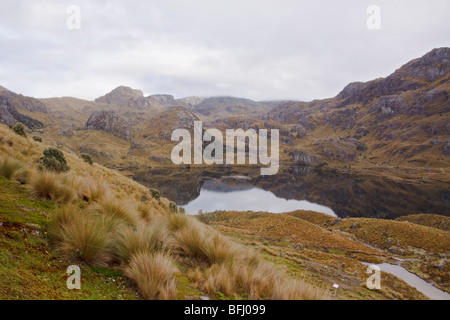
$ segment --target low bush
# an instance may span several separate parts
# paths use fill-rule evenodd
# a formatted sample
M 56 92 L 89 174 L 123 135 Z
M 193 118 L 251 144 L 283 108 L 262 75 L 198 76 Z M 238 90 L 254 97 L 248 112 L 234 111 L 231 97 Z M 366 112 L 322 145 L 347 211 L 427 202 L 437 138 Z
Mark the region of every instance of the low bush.
M 26 137 L 25 128 L 22 123 L 19 123 L 15 124 L 12 128 L 12 130 L 17 134 L 21 136 L 22 136 Z
M 58 172 L 66 172 L 70 170 L 70 169 L 67 164 L 67 162 L 64 156 L 63 152 L 55 148 L 49 148 L 43 151 L 44 156 L 40 159 L 40 161 L 41 165 L 46 169 L 51 171 Z

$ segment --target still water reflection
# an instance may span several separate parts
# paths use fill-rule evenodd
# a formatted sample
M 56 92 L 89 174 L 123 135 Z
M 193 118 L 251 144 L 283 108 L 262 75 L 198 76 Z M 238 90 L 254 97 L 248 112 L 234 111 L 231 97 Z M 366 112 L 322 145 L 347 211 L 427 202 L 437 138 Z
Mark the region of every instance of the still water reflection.
M 332 216 L 336 216 L 332 209 L 327 207 L 304 200 L 289 200 L 277 197 L 272 192 L 263 190 L 258 188 L 252 188 L 248 190 L 228 191 L 230 192 L 208 190 L 202 187 L 199 197 L 184 206 L 186 213 L 191 214 L 197 214 L 200 210 L 203 212 L 211 212 L 219 210 L 236 211 L 264 211 L 276 213 L 288 212 L 296 210 L 309 210 L 324 213 Z
M 435 181 L 400 181 L 374 176 L 364 176 L 332 172 L 317 172 L 309 168 L 295 167 L 286 167 L 274 176 L 260 176 L 258 170 L 245 172 L 241 169 L 225 168 L 221 170 L 206 168 L 153 169 L 135 173 L 134 179 L 150 187 L 159 189 L 162 195 L 174 201 L 180 206 L 185 206 L 189 213 L 196 213 L 200 208 L 204 211 L 225 210 L 261 210 L 278 212 L 302 209 L 314 210 L 341 217 L 369 217 L 393 219 L 405 215 L 421 213 L 432 213 L 450 216 L 450 183 Z

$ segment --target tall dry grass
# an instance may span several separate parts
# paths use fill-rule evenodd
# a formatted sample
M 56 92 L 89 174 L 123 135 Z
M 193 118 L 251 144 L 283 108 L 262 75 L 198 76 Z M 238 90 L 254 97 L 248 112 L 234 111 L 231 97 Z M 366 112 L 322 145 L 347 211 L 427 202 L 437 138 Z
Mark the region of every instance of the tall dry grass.
M 112 255 L 112 240 L 111 233 L 106 220 L 102 217 L 97 216 L 77 210 L 73 208 L 68 208 L 65 210 L 61 211 L 57 217 L 58 225 L 51 229 L 53 237 L 58 245 L 57 250 L 69 258 L 80 260 L 92 265 L 106 266 L 111 261 Z
M 135 228 L 129 227 L 125 227 L 118 231 L 115 237 L 115 253 L 120 261 L 126 262 L 130 260 L 131 256 L 135 255 L 141 252 L 147 253 L 162 252 L 168 252 L 170 248 L 171 244 L 166 225 L 162 219 L 150 225 L 142 224 Z
M 127 224 L 131 226 L 136 226 L 139 220 L 138 215 L 134 209 L 132 203 L 114 198 L 110 196 L 108 197 L 101 198 L 99 202 L 98 209 L 102 214 L 115 218 L 123 220 Z
M 95 179 L 90 176 L 88 177 L 84 177 L 81 182 L 78 191 L 81 195 L 81 198 L 91 203 L 100 201 L 106 197 L 112 195 L 109 189 L 103 180 L 104 179 Z
M 49 200 L 65 202 L 70 202 L 76 199 L 76 194 L 75 190 L 68 186 L 63 183 L 60 175 L 52 172 L 46 171 L 35 171 L 37 170 L 31 172 L 29 180 L 29 185 L 31 192 L 34 197 Z
M 136 285 L 144 299 L 152 300 L 161 299 L 171 300 L 176 299 L 177 290 L 175 281 L 172 276 L 176 269 L 172 260 L 169 256 L 161 253 L 155 253 L 141 252 L 132 256 L 129 265 L 125 269 L 125 275 L 136 283 Z
M 23 164 L 18 160 L 13 158 L 8 155 L 7 155 L 3 157 L 0 157 L 0 175 L 9 180 L 13 179 L 23 168 Z

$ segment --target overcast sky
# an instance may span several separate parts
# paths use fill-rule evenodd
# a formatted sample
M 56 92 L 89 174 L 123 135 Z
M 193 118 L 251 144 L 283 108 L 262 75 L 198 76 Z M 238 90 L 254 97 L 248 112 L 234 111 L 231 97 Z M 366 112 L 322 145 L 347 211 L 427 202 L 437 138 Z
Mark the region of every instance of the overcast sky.
M 372 0 L 314 1 L 284 0 L 172 0 L 157 1 L 49 0 L 0 0 L 0 85 L 16 92 L 36 97 L 71 96 L 92 100 L 120 85 L 130 86 L 143 91 L 147 95 L 161 93 L 172 94 L 176 97 L 231 95 L 257 100 L 284 99 L 310 100 L 335 96 L 349 82 L 370 80 L 388 75 L 410 60 L 421 56 L 436 47 L 450 46 L 450 0 Z M 378 5 L 381 10 L 381 30 L 369 30 L 366 22 L 370 15 L 366 12 L 369 5 Z M 67 28 L 67 8 L 71 5 L 79 6 L 81 12 L 80 29 L 71 30 Z

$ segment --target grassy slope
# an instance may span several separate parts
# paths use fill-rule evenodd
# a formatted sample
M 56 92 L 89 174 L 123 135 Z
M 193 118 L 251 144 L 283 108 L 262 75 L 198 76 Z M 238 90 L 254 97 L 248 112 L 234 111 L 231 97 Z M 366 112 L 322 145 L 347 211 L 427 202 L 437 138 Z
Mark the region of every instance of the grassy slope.
M 382 274 L 383 283 L 381 293 L 365 289 L 366 267 L 358 261 L 378 263 L 385 262 L 398 263 L 398 259 L 404 259 L 402 266 L 433 283 L 442 290 L 449 291 L 448 265 L 441 270 L 432 266 L 448 254 L 449 236 L 448 232 L 407 222 L 403 222 L 373 219 L 344 219 L 340 221 L 322 214 L 305 211 L 298 211 L 286 214 L 257 213 L 249 212 L 217 212 L 203 215 L 198 218 L 244 243 L 258 248 L 264 252 L 266 258 L 292 273 L 304 277 L 313 283 L 326 285 L 335 282 L 341 285 L 338 294 L 338 299 L 420 299 L 424 296 L 411 288 L 402 281 L 388 274 Z M 404 250 L 403 254 L 393 253 L 386 249 L 395 245 Z M 386 246 L 386 241 L 389 237 L 391 246 Z
M 25 188 L 15 181 L 9 181 L 0 177 L 0 296 L 0 300 L 5 299 L 137 299 L 138 295 L 130 287 L 129 280 L 125 279 L 120 271 L 108 268 L 91 267 L 85 264 L 81 265 L 81 272 L 82 290 L 68 290 L 66 286 L 67 277 L 66 270 L 71 263 L 58 256 L 50 246 L 47 237 L 47 229 L 50 213 L 57 209 L 53 201 L 31 200 L 30 194 Z

